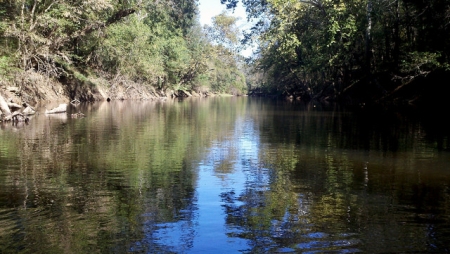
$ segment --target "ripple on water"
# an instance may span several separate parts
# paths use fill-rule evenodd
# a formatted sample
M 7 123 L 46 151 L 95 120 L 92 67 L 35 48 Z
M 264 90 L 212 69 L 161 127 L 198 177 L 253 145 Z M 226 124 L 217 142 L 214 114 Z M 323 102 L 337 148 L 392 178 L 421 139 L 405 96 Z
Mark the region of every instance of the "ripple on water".
M 328 253 L 330 252 L 335 253 L 351 253 L 362 252 L 358 247 L 362 242 L 358 239 L 353 238 L 345 239 L 335 239 L 338 238 L 346 238 L 346 236 L 351 236 L 354 234 L 342 234 L 338 236 L 335 236 L 320 232 L 313 232 L 305 235 L 305 242 L 296 244 L 296 249 L 302 250 L 302 253 L 323 253 L 324 251 Z M 309 237 L 310 241 L 307 240 Z

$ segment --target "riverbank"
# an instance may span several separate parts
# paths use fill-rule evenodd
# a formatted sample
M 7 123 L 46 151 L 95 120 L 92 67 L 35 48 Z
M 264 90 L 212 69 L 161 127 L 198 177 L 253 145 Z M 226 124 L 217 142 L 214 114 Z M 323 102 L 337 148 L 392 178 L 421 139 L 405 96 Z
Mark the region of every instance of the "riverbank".
M 55 107 L 62 103 L 68 103 L 74 100 L 82 102 L 89 102 L 109 100 L 159 100 L 167 98 L 188 97 L 203 97 L 221 95 L 206 89 L 189 90 L 157 89 L 149 84 L 138 83 L 121 76 L 109 77 L 98 74 L 81 73 L 74 69 L 66 68 L 66 74 L 58 79 L 48 77 L 33 71 L 23 72 L 6 81 L 0 79 L 0 95 L 5 103 L 24 106 L 20 109 L 14 108 L 6 112 L 0 108 L 0 121 L 15 111 L 22 113 L 23 109 L 29 106 L 33 107 L 38 112 Z M 314 102 L 321 103 L 337 103 L 358 108 L 377 108 L 382 107 L 386 110 L 409 108 L 429 112 L 442 111 L 442 108 L 449 108 L 446 104 L 446 94 L 434 92 L 442 81 L 442 77 L 438 75 L 429 75 L 428 78 L 401 87 L 390 92 L 374 93 L 369 89 L 354 89 L 345 96 L 341 96 L 341 100 L 336 98 L 329 100 L 327 96 Z M 268 95 L 260 95 L 276 98 L 281 98 L 289 100 L 298 100 L 292 96 Z
M 23 105 L 29 105 L 35 108 L 56 106 L 60 103 L 68 103 L 74 100 L 82 102 L 90 102 L 110 100 L 159 100 L 167 98 L 186 97 L 198 97 L 215 96 L 216 94 L 207 90 L 193 91 L 166 89 L 156 89 L 150 85 L 134 82 L 123 77 L 116 77 L 112 79 L 92 75 L 87 76 L 75 71 L 58 79 L 50 78 L 33 71 L 29 71 L 18 74 L 8 82 L 0 81 L 0 96 L 6 104 Z M 2 111 L 0 106 L 0 120 L 10 114 L 7 109 Z M 10 108 L 11 112 L 18 108 Z

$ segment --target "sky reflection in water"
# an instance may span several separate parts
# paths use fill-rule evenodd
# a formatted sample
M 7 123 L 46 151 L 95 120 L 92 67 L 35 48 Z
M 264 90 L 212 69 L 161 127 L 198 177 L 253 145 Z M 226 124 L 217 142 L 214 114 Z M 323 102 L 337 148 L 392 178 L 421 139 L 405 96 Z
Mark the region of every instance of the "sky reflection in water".
M 71 110 L 84 112 L 87 117 L 82 119 L 36 115 L 29 124 L 18 127 L 3 125 L 0 131 L 0 253 L 30 252 L 35 253 L 127 253 L 309 253 L 400 252 L 437 253 L 450 252 L 446 244 L 450 238 L 450 153 L 449 125 L 432 121 L 436 118 L 419 119 L 415 116 L 389 112 L 355 112 L 336 107 L 323 107 L 254 98 L 209 98 L 196 100 L 156 102 L 119 102 L 86 104 Z

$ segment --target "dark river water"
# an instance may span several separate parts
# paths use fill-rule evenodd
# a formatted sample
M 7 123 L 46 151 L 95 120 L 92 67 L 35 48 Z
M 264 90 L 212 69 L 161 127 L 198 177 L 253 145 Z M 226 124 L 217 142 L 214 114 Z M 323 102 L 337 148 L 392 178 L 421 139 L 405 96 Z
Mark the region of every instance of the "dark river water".
M 187 99 L 183 101 L 131 101 L 103 102 L 70 107 L 68 114 L 44 115 L 45 107 L 26 124 L 12 125 L 6 122 L 0 125 L 0 253 L 357 253 L 450 253 L 450 128 L 445 115 L 345 109 L 341 107 L 295 103 L 256 98 L 231 98 Z M 72 118 L 70 113 L 84 112 L 85 118 Z

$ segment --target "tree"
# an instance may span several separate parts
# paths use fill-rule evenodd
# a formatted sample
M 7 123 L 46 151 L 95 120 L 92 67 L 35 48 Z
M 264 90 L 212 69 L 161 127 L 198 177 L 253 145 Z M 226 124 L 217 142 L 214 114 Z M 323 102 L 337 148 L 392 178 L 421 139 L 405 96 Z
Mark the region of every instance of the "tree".
M 42 1 L 34 0 L 12 0 L 6 8 L 12 12 L 8 21 L 3 23 L 5 37 L 15 41 L 18 57 L 21 61 L 20 65 L 21 69 L 26 70 L 32 69 L 50 76 L 59 76 L 63 71 L 57 63 L 60 62 L 71 63 L 73 59 L 72 53 L 79 40 L 88 34 L 105 26 L 112 24 L 134 12 L 134 9 L 116 9 L 121 5 L 114 5 L 110 0 L 86 0 L 68 1 L 46 0 Z
M 214 90 L 236 94 L 240 94 L 246 90 L 245 78 L 243 73 L 239 69 L 239 62 L 241 59 L 239 56 L 239 42 L 240 32 L 236 25 L 237 18 L 229 15 L 225 12 L 224 12 L 212 18 L 212 26 L 205 26 L 204 28 L 208 37 L 212 44 L 212 49 L 214 53 L 214 57 L 208 62 L 211 72 L 210 79 L 211 85 Z
M 416 1 L 330 0 L 242 0 L 250 19 L 256 20 L 255 25 L 245 36 L 244 42 L 257 39 L 260 46 L 259 53 L 255 68 L 267 76 L 265 83 L 272 87 L 268 91 L 291 96 L 306 98 L 332 98 L 350 100 L 354 102 L 373 102 L 404 89 L 407 84 L 433 73 L 447 73 L 450 41 L 448 37 L 450 4 L 448 0 Z M 234 8 L 238 1 L 234 0 L 221 0 L 230 8 Z
M 238 20 L 238 18 L 229 15 L 228 16 L 226 12 L 222 12 L 222 13 L 212 18 L 212 27 L 206 26 L 207 34 L 211 41 L 215 43 L 219 44 L 227 48 L 232 51 L 237 51 L 240 33 L 240 32 L 236 24 Z

